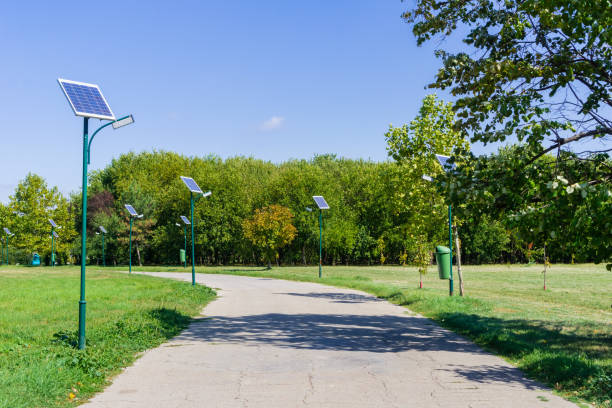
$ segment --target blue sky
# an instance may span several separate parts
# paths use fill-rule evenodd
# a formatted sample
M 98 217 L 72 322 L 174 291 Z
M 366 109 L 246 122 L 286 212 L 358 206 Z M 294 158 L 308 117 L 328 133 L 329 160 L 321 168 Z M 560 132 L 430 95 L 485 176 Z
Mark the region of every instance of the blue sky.
M 415 116 L 422 98 L 431 91 L 423 88 L 433 79 L 439 63 L 433 55 L 433 44 L 417 47 L 409 27 L 399 16 L 413 2 L 396 0 L 226 1 L 204 1 L 4 2 L 0 8 L 0 41 L 3 57 L 0 66 L 0 116 L 3 153 L 0 162 L 0 201 L 6 202 L 18 182 L 30 171 L 44 176 L 49 184 L 58 186 L 63 193 L 80 190 L 82 154 L 82 119 L 74 116 L 56 81 L 58 77 L 99 84 L 116 116 L 132 113 L 137 123 L 119 130 L 105 129 L 95 138 L 90 169 L 101 169 L 123 152 L 157 149 L 170 150 L 188 155 L 251 156 L 279 163 L 290 158 L 309 158 L 318 153 L 335 153 L 343 157 L 387 160 L 383 135 L 389 124 L 403 125 Z M 101 122 L 92 119 L 90 127 L 96 128 Z

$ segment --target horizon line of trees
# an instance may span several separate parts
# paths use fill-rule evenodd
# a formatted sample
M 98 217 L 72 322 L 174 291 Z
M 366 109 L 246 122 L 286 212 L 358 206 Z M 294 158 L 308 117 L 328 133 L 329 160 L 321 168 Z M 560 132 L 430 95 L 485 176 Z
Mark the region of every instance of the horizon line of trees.
M 425 269 L 436 245 L 448 245 L 448 204 L 454 205 L 454 228 L 461 240 L 461 258 L 465 264 L 491 263 L 562 262 L 611 262 L 612 194 L 607 179 L 589 183 L 580 180 L 596 178 L 612 166 L 609 155 L 597 153 L 584 160 L 569 152 L 542 155 L 519 173 L 513 172 L 525 146 L 509 146 L 490 156 L 474 156 L 463 132 L 457 131 L 453 107 L 432 95 L 425 97 L 417 117 L 401 127 L 390 126 L 385 136 L 388 152 L 393 161 L 378 162 L 340 158 L 331 154 L 316 156 L 310 160 L 291 160 L 278 164 L 247 157 L 220 158 L 215 156 L 191 157 L 165 151 L 122 154 L 101 171 L 90 172 L 88 191 L 88 263 L 101 263 L 102 252 L 99 225 L 108 231 L 105 237 L 107 266 L 128 262 L 129 216 L 123 205 L 130 204 L 145 217 L 133 220 L 133 263 L 179 265 L 179 252 L 184 246 L 184 228 L 180 216 L 189 216 L 190 196 L 179 176 L 193 177 L 203 189 L 213 194 L 195 204 L 195 260 L 198 265 L 265 264 L 305 265 L 318 263 L 319 215 L 306 207 L 314 207 L 312 196 L 323 195 L 331 207 L 323 213 L 323 263 L 330 265 L 413 264 Z M 81 195 L 75 192 L 68 200 L 55 187 L 49 188 L 42 177 L 29 173 L 16 189 L 8 205 L 0 205 L 0 227 L 9 227 L 16 235 L 10 240 L 13 261 L 25 264 L 35 251 L 49 264 L 51 250 L 49 217 L 62 227 L 55 245 L 59 263 L 80 263 Z M 441 168 L 435 154 L 449 155 L 454 168 Z M 189 233 L 187 257 L 191 257 L 191 238 Z M 433 183 L 423 179 L 423 175 L 431 176 Z

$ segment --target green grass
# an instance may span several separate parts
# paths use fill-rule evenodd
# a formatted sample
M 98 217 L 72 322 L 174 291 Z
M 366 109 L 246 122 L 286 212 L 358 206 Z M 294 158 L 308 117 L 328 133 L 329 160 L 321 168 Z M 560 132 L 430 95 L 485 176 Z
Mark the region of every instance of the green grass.
M 470 338 L 483 347 L 505 358 L 521 369 L 530 377 L 548 385 L 564 397 L 574 401 L 587 401 L 597 406 L 612 407 L 612 276 L 603 265 L 553 265 L 547 276 L 547 291 L 543 291 L 542 265 L 523 266 L 490 265 L 464 267 L 466 297 L 448 297 L 448 281 L 439 281 L 435 267 L 424 278 L 424 289 L 418 289 L 418 272 L 412 267 L 323 267 L 323 278 L 319 280 L 317 267 L 284 267 L 271 269 L 242 267 L 215 267 L 197 268 L 197 272 L 233 274 L 316 282 L 335 286 L 359 289 L 407 307 L 436 321 L 441 325 Z M 180 267 L 143 267 L 148 271 L 186 271 Z M 458 295 L 458 281 L 455 279 L 455 290 Z
M 80 351 L 76 349 L 78 313 L 79 267 L 33 268 L 2 266 L 0 270 L 0 407 L 63 407 L 76 405 L 102 389 L 121 368 L 130 365 L 142 351 L 156 346 L 176 335 L 188 325 L 192 316 L 199 314 L 205 304 L 214 298 L 214 291 L 202 286 L 192 287 L 188 283 L 135 275 L 130 276 L 88 267 L 87 286 L 87 349 Z

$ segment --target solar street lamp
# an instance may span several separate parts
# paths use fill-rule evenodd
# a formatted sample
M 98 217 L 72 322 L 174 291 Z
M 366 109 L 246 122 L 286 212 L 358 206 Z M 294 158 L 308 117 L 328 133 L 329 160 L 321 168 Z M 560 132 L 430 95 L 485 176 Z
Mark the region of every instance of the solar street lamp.
M 55 238 L 58 238 L 58 234 L 55 232 L 55 228 L 59 228 L 53 219 L 48 219 L 48 220 L 51 225 L 51 243 L 52 243 L 51 247 L 52 251 L 51 258 L 51 266 L 54 267 L 55 265 Z
M 313 196 L 313 199 L 319 209 L 319 228 L 320 232 L 319 243 L 319 278 L 321 278 L 322 274 L 322 210 L 328 210 L 330 207 L 322 196 Z
M 188 177 L 180 176 L 181 180 L 185 183 L 190 192 L 190 197 L 191 219 L 190 223 L 191 225 L 192 261 L 192 285 L 195 286 L 195 250 L 194 227 L 194 193 L 197 200 L 198 199 L 203 197 L 207 197 L 211 195 L 211 191 L 204 193 L 198 185 L 193 178 Z
M 130 219 L 129 242 L 129 272 L 131 275 L 132 261 L 132 231 L 133 219 L 136 218 L 141 219 L 143 218 L 143 214 L 138 214 L 135 210 L 132 205 L 128 204 L 125 204 L 125 207 L 128 211 L 130 215 Z
M 87 196 L 87 166 L 90 161 L 90 155 L 91 143 L 98 132 L 110 124 L 117 122 L 128 124 L 134 121 L 130 114 L 117 120 L 102 93 L 98 85 L 67 80 L 58 78 L 58 82 L 75 115 L 83 117 L 83 163 L 82 186 L 82 225 L 81 248 L 81 275 L 79 309 L 79 336 L 78 345 L 79 349 L 85 348 L 85 334 L 86 312 L 85 289 L 86 261 Z M 110 121 L 97 129 L 89 140 L 89 118 L 94 118 Z M 128 117 L 132 118 L 129 123 L 124 122 Z
M 449 290 L 449 296 L 453 296 L 454 291 L 453 286 L 453 264 L 452 259 L 453 261 L 452 228 L 452 206 L 450 203 L 448 206 L 448 214 L 449 236 L 450 263 Z M 448 156 L 436 154 L 436 158 L 440 165 L 441 165 L 445 172 L 449 172 L 449 171 L 454 169 L 456 165 L 448 163 L 450 157 Z M 427 175 L 422 175 L 422 179 L 429 182 L 434 182 L 433 178 Z
M 104 268 L 106 266 L 105 261 L 105 234 L 107 233 L 106 229 L 102 226 L 99 226 L 99 230 L 101 231 L 102 239 L 102 248 L 103 264 Z
M 184 267 L 186 267 L 187 259 L 186 260 L 187 246 L 187 226 L 191 224 L 191 223 L 187 217 L 183 215 L 179 216 L 183 222 L 184 230 L 184 248 L 185 254 Z M 180 226 L 177 222 L 177 226 L 179 226 L 180 228 Z
M 14 234 L 10 232 L 10 231 L 8 228 L 4 227 L 3 229 L 5 233 L 6 237 L 5 236 L 6 250 L 6 265 L 8 265 L 8 238 L 12 236 L 14 236 Z

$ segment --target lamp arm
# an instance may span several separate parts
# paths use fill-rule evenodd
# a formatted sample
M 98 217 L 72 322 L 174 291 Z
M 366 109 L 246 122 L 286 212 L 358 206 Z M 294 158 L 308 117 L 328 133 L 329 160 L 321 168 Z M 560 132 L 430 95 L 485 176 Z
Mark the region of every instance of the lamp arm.
M 92 135 L 89 141 L 87 150 L 88 160 L 88 164 L 90 164 L 90 155 L 91 145 L 92 143 L 94 138 L 99 131 L 108 126 L 118 121 L 128 118 L 131 115 L 127 115 L 125 116 L 120 118 L 113 121 L 111 121 L 103 125 L 96 130 Z

